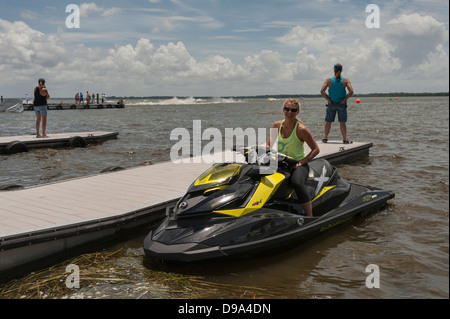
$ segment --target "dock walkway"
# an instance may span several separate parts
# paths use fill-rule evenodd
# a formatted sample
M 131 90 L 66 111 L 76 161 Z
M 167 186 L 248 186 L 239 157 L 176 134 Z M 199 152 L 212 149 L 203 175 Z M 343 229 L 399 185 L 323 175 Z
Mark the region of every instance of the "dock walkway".
M 99 131 L 97 132 L 76 132 L 68 133 L 52 134 L 47 138 L 38 138 L 34 135 L 0 137 L 0 154 L 12 154 L 20 152 L 25 152 L 32 148 L 44 148 L 67 147 L 83 147 L 92 143 L 99 143 L 111 139 L 116 139 L 119 134 L 118 132 L 111 132 Z
M 116 237 L 124 231 L 132 230 L 162 218 L 167 207 L 172 207 L 185 192 L 191 183 L 205 170 L 211 166 L 210 162 L 195 163 L 179 163 L 165 162 L 152 165 L 68 180 L 14 191 L 0 192 L 0 273 L 63 253 L 67 253 L 75 248 L 107 238 Z M 319 157 L 327 159 L 332 163 L 347 162 L 368 155 L 372 143 L 355 143 L 347 145 L 331 141 L 326 144 L 319 143 L 321 150 Z

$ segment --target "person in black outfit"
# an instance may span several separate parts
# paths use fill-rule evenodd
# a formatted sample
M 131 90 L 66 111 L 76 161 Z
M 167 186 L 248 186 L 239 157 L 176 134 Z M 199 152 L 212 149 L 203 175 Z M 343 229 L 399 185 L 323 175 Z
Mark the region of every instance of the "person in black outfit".
M 34 90 L 34 100 L 33 104 L 36 117 L 36 138 L 44 137 L 48 137 L 46 133 L 47 117 L 47 112 L 48 108 L 47 101 L 50 97 L 47 89 L 45 83 L 45 79 L 41 78 L 38 82 L 38 86 Z M 42 122 L 42 135 L 39 134 L 41 120 Z

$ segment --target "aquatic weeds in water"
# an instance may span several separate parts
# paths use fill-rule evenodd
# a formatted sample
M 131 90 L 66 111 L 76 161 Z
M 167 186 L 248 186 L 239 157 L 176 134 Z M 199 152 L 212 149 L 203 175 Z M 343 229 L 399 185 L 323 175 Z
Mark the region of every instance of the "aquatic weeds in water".
M 123 248 L 112 252 L 97 252 L 83 255 L 65 261 L 52 267 L 33 272 L 26 276 L 0 285 L 0 299 L 135 299 L 216 298 L 266 298 L 270 296 L 265 289 L 253 287 L 246 287 L 209 282 L 200 276 L 184 275 L 152 268 L 143 266 L 143 256 L 137 255 L 127 255 Z M 80 288 L 67 288 L 66 280 L 70 273 L 66 272 L 66 267 L 72 264 L 78 266 L 79 270 Z

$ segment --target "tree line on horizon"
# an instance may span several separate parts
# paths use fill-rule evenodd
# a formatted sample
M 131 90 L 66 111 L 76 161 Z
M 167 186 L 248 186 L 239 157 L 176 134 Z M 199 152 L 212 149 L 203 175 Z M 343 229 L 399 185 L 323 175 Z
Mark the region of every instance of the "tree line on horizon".
M 410 97 L 445 96 L 449 96 L 449 92 L 439 92 L 435 93 L 427 92 L 416 93 L 400 92 L 393 92 L 391 93 L 377 93 L 359 94 L 355 94 L 351 97 L 393 97 L 391 96 L 400 97 Z M 289 98 L 313 98 L 322 97 L 322 94 L 276 94 L 274 95 L 261 95 L 239 96 L 220 96 L 220 98 L 268 98 L 266 99 L 272 98 L 276 99 Z M 166 100 L 164 99 L 181 98 L 188 98 L 193 96 L 129 96 L 124 97 L 116 96 L 110 96 L 109 99 L 161 99 Z M 211 96 L 194 96 L 192 98 L 207 99 L 211 99 L 216 98 Z

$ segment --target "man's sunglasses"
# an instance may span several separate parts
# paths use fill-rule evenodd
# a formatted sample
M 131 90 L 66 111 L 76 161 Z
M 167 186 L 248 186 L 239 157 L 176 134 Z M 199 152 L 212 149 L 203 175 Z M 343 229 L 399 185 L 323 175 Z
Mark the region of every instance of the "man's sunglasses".
M 298 109 L 296 108 L 292 108 L 284 107 L 284 110 L 287 112 L 292 111 L 290 112 L 294 113 L 298 112 Z

